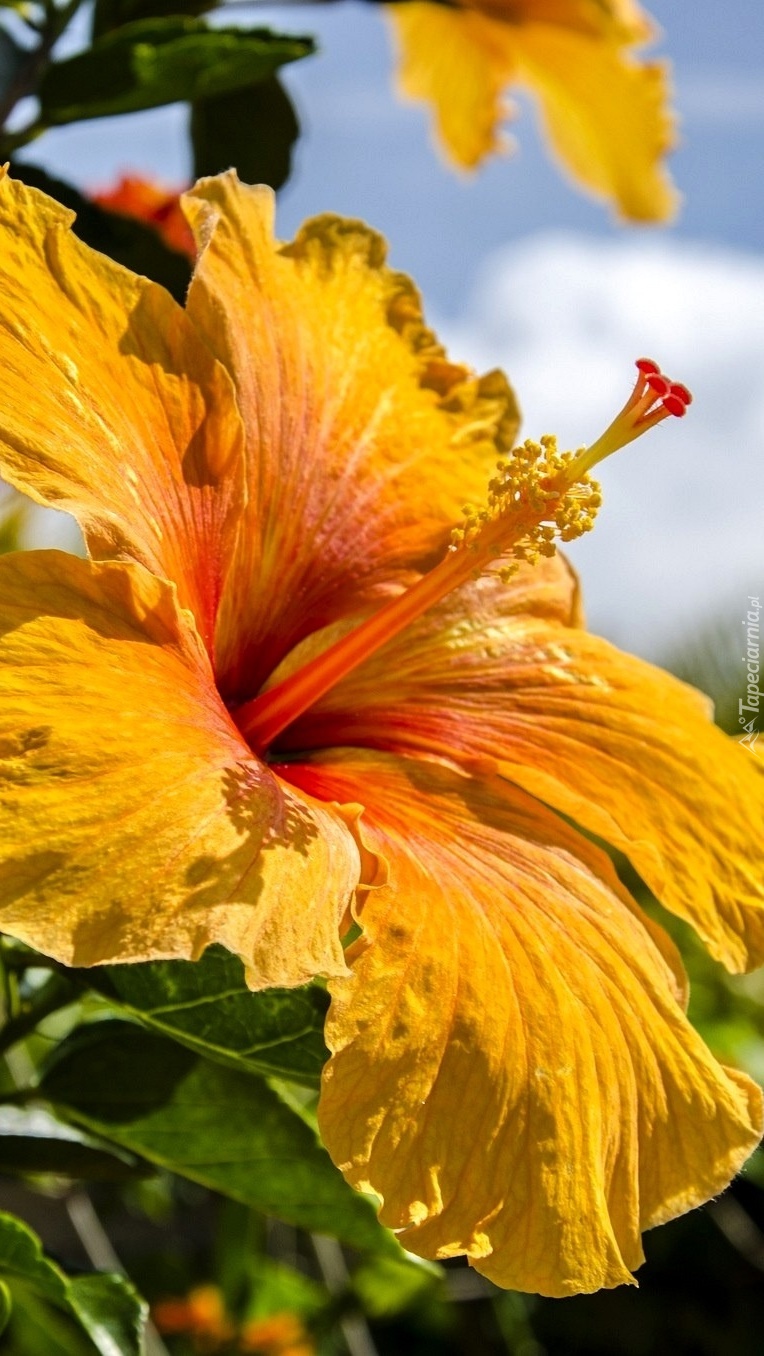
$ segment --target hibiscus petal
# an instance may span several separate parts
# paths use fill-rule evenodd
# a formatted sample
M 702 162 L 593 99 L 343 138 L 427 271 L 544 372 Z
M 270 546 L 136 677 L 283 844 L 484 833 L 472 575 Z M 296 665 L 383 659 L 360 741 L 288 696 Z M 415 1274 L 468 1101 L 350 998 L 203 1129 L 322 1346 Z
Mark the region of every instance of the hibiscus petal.
M 466 494 L 482 497 L 497 451 L 511 444 L 517 428 L 516 404 L 504 376 L 498 372 L 479 379 L 450 361 L 422 320 L 419 298 L 409 279 L 386 268 L 384 240 L 361 223 L 325 215 L 305 224 L 293 244 L 281 247 L 273 239 L 273 193 L 243 186 L 233 172 L 201 183 L 184 201 L 199 238 L 200 257 L 188 300 L 189 315 L 233 375 L 248 439 L 249 507 L 218 633 L 218 670 L 228 696 L 250 697 L 287 651 L 306 633 L 362 605 L 398 576 L 431 561 L 434 551 L 443 549 Z M 280 599 L 276 627 L 272 598 Z
M 135 275 L 84 245 L 70 230 L 73 215 L 47 196 L 5 176 L 0 178 L 0 284 L 3 294 L 0 330 L 3 400 L 0 412 L 0 471 L 6 479 L 41 503 L 68 510 L 78 518 L 92 554 L 98 557 L 126 556 L 177 582 L 182 603 L 192 608 L 205 639 L 209 641 L 243 491 L 242 433 L 230 379 L 196 335 L 185 313 L 161 287 Z
M 642 1259 L 640 1231 L 702 1203 L 725 1185 L 757 1144 L 762 1121 L 761 1093 L 748 1078 L 717 1064 L 675 1000 L 671 972 L 621 889 L 607 858 L 522 791 L 495 780 L 476 780 L 434 763 L 348 751 L 284 770 L 291 780 L 324 799 L 357 800 L 367 807 L 360 827 L 366 844 L 386 862 L 387 881 L 366 892 L 360 916 L 363 936 L 347 955 L 354 974 L 333 984 L 327 1039 L 333 1054 L 325 1076 L 319 1117 L 329 1152 L 353 1184 L 383 1196 L 382 1218 L 414 1253 L 444 1257 L 466 1252 L 478 1269 L 502 1286 L 562 1296 L 625 1283 Z
M 530 23 L 519 28 L 516 52 L 518 81 L 539 98 L 545 129 L 551 144 L 575 180 L 596 195 L 613 202 L 622 218 L 639 222 L 668 221 L 675 215 L 679 199 L 661 162 L 676 140 L 669 105 L 667 66 L 662 62 L 640 62 L 614 43 L 589 39 L 584 35 L 547 25 Z
M 205 650 L 167 585 L 138 567 L 119 563 L 96 565 L 56 552 L 32 552 L 0 559 L 0 928 L 69 965 L 195 957 L 215 941 L 242 956 L 252 987 L 300 984 L 320 973 L 346 974 L 338 931 L 360 871 L 350 811 L 330 811 L 284 785 L 243 744 L 214 688 Z
M 639 63 L 627 49 L 650 36 L 650 26 L 637 7 L 625 0 L 614 6 L 590 6 L 558 0 L 507 5 L 505 0 L 452 8 L 422 2 L 390 7 L 401 48 L 401 85 L 406 95 L 428 101 L 433 107 L 438 133 L 450 157 L 460 166 L 470 169 L 503 144 L 498 129 L 508 110 L 502 106 L 502 91 L 512 82 L 527 86 L 540 101 L 546 131 L 552 145 L 575 180 L 596 195 L 612 201 L 624 218 L 640 221 L 668 220 L 676 209 L 677 197 L 660 161 L 674 141 L 664 63 Z
M 401 750 L 420 750 L 456 760 L 486 759 L 508 777 L 626 853 L 653 892 L 670 909 L 692 923 L 713 954 L 733 970 L 759 964 L 764 958 L 764 888 L 761 875 L 760 847 L 764 810 L 764 782 L 758 762 L 712 724 L 706 698 L 661 670 L 621 652 L 599 638 L 556 620 L 518 612 L 513 592 L 489 576 L 454 595 L 343 680 L 280 739 L 285 748 L 356 743 Z
M 403 96 L 431 104 L 439 140 L 451 161 L 463 169 L 473 169 L 489 154 L 507 147 L 499 132 L 500 125 L 512 110 L 503 101 L 502 94 L 513 75 L 515 62 L 512 50 L 504 25 L 482 14 L 418 0 L 387 7 L 399 50 L 399 84 Z

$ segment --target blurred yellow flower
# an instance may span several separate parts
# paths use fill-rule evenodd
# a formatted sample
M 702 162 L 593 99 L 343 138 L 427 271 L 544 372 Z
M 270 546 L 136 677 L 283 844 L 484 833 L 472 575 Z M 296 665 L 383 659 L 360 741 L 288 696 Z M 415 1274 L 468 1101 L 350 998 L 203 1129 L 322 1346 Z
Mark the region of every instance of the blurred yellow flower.
M 243 1326 L 239 1338 L 239 1349 L 243 1352 L 257 1354 L 261 1356 L 315 1356 L 316 1348 L 300 1319 L 295 1314 L 288 1312 L 279 1312 L 265 1317 L 251 1320 Z
M 678 199 L 662 162 L 674 139 L 665 63 L 637 60 L 632 51 L 654 37 L 653 26 L 634 0 L 457 0 L 452 4 L 417 1 L 388 7 L 400 50 L 400 82 L 403 93 L 432 105 L 438 138 L 450 161 L 469 170 L 503 145 L 499 130 L 507 111 L 502 96 L 508 85 L 529 91 L 538 103 L 548 141 L 577 185 L 610 203 L 621 218 L 636 222 L 667 221 L 674 215 Z
M 186 1296 L 161 1300 L 152 1306 L 152 1319 L 158 1331 L 165 1335 L 187 1335 L 193 1341 L 194 1349 L 211 1353 L 229 1349 L 236 1334 L 236 1328 L 227 1315 L 222 1293 L 216 1285 L 208 1284 L 195 1287 Z
M 743 1074 L 719 1066 L 686 1019 L 682 963 L 666 935 L 638 910 L 589 832 L 624 850 L 651 888 L 734 969 L 764 955 L 760 832 L 763 783 L 756 762 L 714 728 L 699 694 L 583 631 L 576 582 L 553 546 L 589 528 L 600 497 L 588 474 L 593 464 L 665 417 L 684 413 L 690 394 L 641 360 L 634 394 L 601 439 L 575 455 L 558 453 L 553 438 L 515 448 L 516 406 L 505 378 L 453 364 L 424 323 L 412 283 L 386 266 L 384 241 L 361 223 L 325 216 L 307 223 L 288 246 L 273 241 L 271 193 L 241 186 L 233 173 L 201 182 L 184 201 L 200 249 L 187 307 L 81 244 L 58 204 L 7 178 L 0 181 L 0 362 L 0 470 L 19 490 L 79 516 L 92 559 L 41 550 L 0 558 L 0 926 L 67 965 L 198 956 L 214 941 L 242 956 L 253 989 L 328 976 L 333 997 L 320 1119 L 328 1149 L 350 1182 L 383 1198 L 382 1218 L 412 1251 L 434 1258 L 464 1253 L 497 1284 L 559 1296 L 627 1282 L 642 1259 L 640 1232 L 709 1198 L 724 1186 L 756 1144 L 762 1124 L 761 1093 Z

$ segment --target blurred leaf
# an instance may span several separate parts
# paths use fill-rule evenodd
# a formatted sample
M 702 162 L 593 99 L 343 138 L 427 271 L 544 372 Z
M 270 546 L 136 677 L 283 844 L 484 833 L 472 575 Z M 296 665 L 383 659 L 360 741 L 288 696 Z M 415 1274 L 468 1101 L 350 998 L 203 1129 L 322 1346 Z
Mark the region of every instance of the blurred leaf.
M 328 1293 L 322 1286 L 291 1267 L 266 1257 L 253 1257 L 247 1267 L 250 1292 L 250 1298 L 243 1315 L 245 1321 L 264 1318 L 273 1314 L 287 1312 L 310 1318 L 321 1312 L 328 1304 Z
M 247 87 L 192 104 L 191 127 L 195 178 L 215 174 L 234 166 L 243 182 L 268 185 L 277 190 L 290 177 L 292 148 L 299 135 L 299 124 L 291 101 L 277 78 L 274 76 Z
M 11 1294 L 9 1289 L 5 1282 L 0 1281 L 0 1336 L 6 1328 L 10 1317 L 12 1306 Z
M 11 36 L 4 28 L 0 28 L 0 99 L 4 96 L 10 88 L 19 71 L 28 59 L 28 54 L 14 42 Z
M 0 502 L 0 554 L 19 549 L 21 532 L 28 513 L 28 502 L 14 491 L 2 488 Z
M 98 1144 L 69 1125 L 62 1125 L 44 1110 L 5 1106 L 0 1108 L 0 1172 L 8 1175 L 53 1174 L 73 1179 L 104 1180 L 124 1180 L 145 1176 L 149 1170 L 146 1164 L 129 1155 Z
M 760 1146 L 744 1166 L 742 1170 L 742 1175 L 748 1180 L 760 1188 L 764 1188 L 764 1152 Z
M 221 94 L 269 77 L 283 64 L 310 55 L 315 48 L 311 38 L 275 34 L 265 29 L 209 28 L 202 20 L 177 16 L 131 23 L 96 40 L 90 49 L 48 67 L 39 90 L 42 117 L 49 125 L 137 111 L 176 102 L 193 101 Z
M 56 1308 L 20 1281 L 13 1286 L 11 1319 L 2 1337 L 2 1356 L 94 1356 L 97 1350 L 78 1323 L 68 1314 Z
M 6 1213 L 0 1213 L 0 1274 L 9 1289 L 13 1301 L 15 1285 L 20 1284 L 74 1317 L 87 1334 L 101 1356 L 140 1356 L 146 1307 L 127 1280 L 120 1276 L 101 1273 L 70 1279 L 52 1262 L 43 1255 L 39 1238 L 21 1221 Z
M 94 9 L 92 33 L 95 38 L 135 21 L 172 15 L 199 16 L 218 7 L 220 0 L 97 0 Z
M 16 160 L 11 167 L 12 175 L 32 187 L 41 189 L 78 214 L 73 230 L 85 243 L 135 272 L 148 277 L 164 286 L 178 301 L 183 302 L 190 281 L 191 267 L 187 258 L 166 246 L 155 231 L 141 222 L 106 211 L 89 200 L 70 185 L 52 177 L 34 165 Z
M 742 652 L 745 642 L 745 633 L 740 626 L 750 603 L 742 595 L 736 607 L 731 606 L 727 614 L 711 618 L 692 633 L 682 638 L 663 656 L 662 665 L 679 678 L 702 691 L 712 699 L 716 723 L 729 734 L 741 735 L 738 707 L 738 699 L 745 698 L 747 678 L 745 661 Z
M 55 1051 L 41 1082 L 41 1092 L 63 1116 L 159 1165 L 273 1216 L 309 1230 L 328 1233 L 361 1250 L 400 1251 L 394 1239 L 379 1224 L 371 1202 L 349 1188 L 308 1124 L 261 1079 L 203 1060 L 184 1048 L 129 1023 L 109 1020 L 78 1028 Z
M 242 1071 L 273 1075 L 317 1088 L 327 1053 L 322 1034 L 329 999 L 325 991 L 315 986 L 294 990 L 273 989 L 253 994 L 246 986 L 242 962 L 221 947 L 210 947 L 198 962 L 179 961 L 117 966 L 86 972 L 83 978 L 121 1008 L 207 1058 L 230 1065 Z
M 0 1139 L 0 1173 L 11 1175 L 51 1174 L 76 1180 L 105 1180 L 118 1181 L 146 1175 L 149 1170 L 145 1165 L 81 1142 L 38 1136 L 29 1137 L 2 1135 Z
M 354 1272 L 352 1278 L 353 1288 L 361 1303 L 366 1314 L 373 1319 L 387 1318 L 400 1313 L 425 1297 L 444 1290 L 444 1272 L 435 1265 L 404 1255 L 399 1258 L 383 1257 L 362 1263 Z

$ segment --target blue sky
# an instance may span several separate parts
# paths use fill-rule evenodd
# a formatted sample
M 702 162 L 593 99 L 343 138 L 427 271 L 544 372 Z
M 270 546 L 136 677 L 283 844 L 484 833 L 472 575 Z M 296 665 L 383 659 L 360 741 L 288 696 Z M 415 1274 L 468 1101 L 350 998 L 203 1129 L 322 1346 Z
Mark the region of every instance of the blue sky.
M 448 170 L 431 147 L 425 109 L 397 102 L 391 91 L 392 51 L 383 14 L 374 5 L 239 5 L 223 17 L 317 35 L 322 52 L 289 68 L 285 76 L 304 124 L 293 176 L 278 206 L 280 233 L 287 238 L 305 216 L 326 209 L 364 218 L 388 235 L 393 263 L 414 275 L 432 317 L 455 353 L 482 366 L 504 365 L 518 388 L 529 434 L 556 430 L 569 445 L 596 437 L 629 390 L 632 359 L 645 351 L 694 388 L 697 400 L 681 426 L 674 422 L 604 468 L 605 507 L 595 533 L 574 548 L 594 626 L 631 648 L 660 656 L 710 614 L 735 616 L 748 595 L 764 591 L 764 176 L 764 3 L 760 0 L 657 0 L 650 8 L 666 35 L 654 50 L 673 59 L 682 142 L 671 163 L 686 202 L 673 227 L 626 230 L 611 223 L 606 209 L 571 188 L 545 153 L 528 103 L 514 126 L 519 149 L 468 178 Z M 107 184 L 124 168 L 150 172 L 178 184 L 190 174 L 183 111 L 176 108 L 130 118 L 97 121 L 49 133 L 30 149 L 28 158 L 85 187 Z

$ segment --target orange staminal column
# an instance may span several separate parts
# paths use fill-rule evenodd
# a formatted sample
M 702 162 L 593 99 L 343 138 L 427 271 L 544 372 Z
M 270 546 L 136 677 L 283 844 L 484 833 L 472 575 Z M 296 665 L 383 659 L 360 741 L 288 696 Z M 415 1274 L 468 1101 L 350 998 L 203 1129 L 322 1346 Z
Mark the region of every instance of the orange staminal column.
M 536 562 L 541 555 L 554 555 L 556 538 L 569 542 L 591 528 L 601 500 L 598 486 L 587 476 L 590 468 L 670 415 L 682 416 L 692 398 L 686 387 L 665 378 L 652 360 L 639 359 L 636 385 L 624 408 L 596 443 L 575 453 L 558 453 L 555 438 L 547 436 L 538 443 L 527 441 L 497 464 L 497 473 L 489 483 L 486 508 L 465 510 L 464 523 L 453 530 L 451 544 L 442 561 L 415 583 L 287 679 L 240 706 L 233 714 L 239 729 L 254 750 L 262 752 L 290 724 L 353 669 L 455 589 L 484 572 L 493 562 L 500 561 L 503 578 L 512 574 L 520 561 Z

